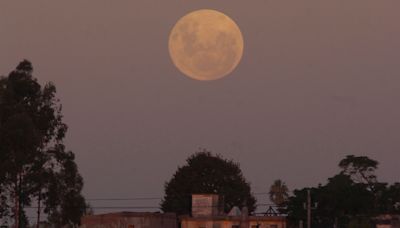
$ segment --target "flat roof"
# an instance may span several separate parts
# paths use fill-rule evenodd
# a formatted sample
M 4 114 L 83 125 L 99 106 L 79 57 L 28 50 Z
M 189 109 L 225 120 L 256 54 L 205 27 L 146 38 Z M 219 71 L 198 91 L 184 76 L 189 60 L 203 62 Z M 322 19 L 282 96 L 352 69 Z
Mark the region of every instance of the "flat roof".
M 209 220 L 218 221 L 240 221 L 243 219 L 242 216 L 226 216 L 222 215 L 216 216 L 204 216 L 194 217 L 186 215 L 178 217 L 180 220 L 193 221 L 211 221 Z M 286 216 L 249 216 L 246 218 L 250 221 L 284 221 L 286 220 Z
M 126 217 L 172 217 L 176 218 L 176 214 L 174 213 L 169 213 L 149 212 L 135 212 L 121 211 L 123 212 L 103 213 L 105 214 L 87 215 L 83 217 L 85 218 L 107 218 Z

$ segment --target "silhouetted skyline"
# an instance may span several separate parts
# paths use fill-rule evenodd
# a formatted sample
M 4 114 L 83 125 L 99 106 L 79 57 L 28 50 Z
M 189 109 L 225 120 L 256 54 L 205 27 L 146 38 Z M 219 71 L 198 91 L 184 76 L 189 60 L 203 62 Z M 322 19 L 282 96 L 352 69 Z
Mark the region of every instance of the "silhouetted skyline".
M 323 183 L 338 170 L 337 163 L 347 154 L 366 155 L 380 162 L 378 177 L 387 182 L 398 181 L 397 167 L 399 158 L 400 101 L 400 26 L 399 1 L 358 0 L 349 2 L 339 1 L 326 2 L 310 0 L 295 2 L 257 0 L 249 2 L 239 1 L 130 1 L 112 2 L 100 0 L 80 2 L 33 1 L 32 2 L 0 2 L 0 75 L 7 75 L 24 57 L 33 63 L 35 75 L 41 83 L 52 81 L 56 84 L 63 108 L 64 119 L 69 127 L 66 144 L 76 155 L 80 171 L 85 181 L 84 193 L 88 198 L 109 197 L 162 197 L 165 183 L 190 154 L 202 147 L 239 162 L 246 178 L 251 182 L 253 192 L 265 192 L 277 177 L 284 180 L 290 189 Z M 173 65 L 168 54 L 168 35 L 177 20 L 188 12 L 204 8 L 219 10 L 234 19 L 242 31 L 244 39 L 244 55 L 237 69 L 225 79 L 209 82 L 199 82 L 183 76 Z

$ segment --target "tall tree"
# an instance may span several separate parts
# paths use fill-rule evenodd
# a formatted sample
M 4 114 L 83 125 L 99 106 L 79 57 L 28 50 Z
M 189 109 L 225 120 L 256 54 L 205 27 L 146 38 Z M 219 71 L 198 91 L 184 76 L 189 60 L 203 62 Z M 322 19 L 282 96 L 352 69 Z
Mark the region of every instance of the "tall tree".
M 314 227 L 332 227 L 336 224 L 336 227 L 370 227 L 370 222 L 369 218 L 382 214 L 391 213 L 398 213 L 400 210 L 400 185 L 396 183 L 392 185 L 385 183 L 378 182 L 375 173 L 378 166 L 378 162 L 365 156 L 359 156 L 349 155 L 339 162 L 339 166 L 341 169 L 340 173 L 328 179 L 326 185 L 320 185 L 316 188 L 312 188 L 311 193 L 312 199 L 319 204 L 312 212 L 313 224 Z M 300 220 L 304 220 L 306 215 L 306 211 L 303 206 L 306 201 L 306 194 L 307 187 L 303 189 L 294 191 L 294 196 L 290 197 L 287 209 L 290 221 L 295 224 Z
M 57 172 L 52 174 L 49 178 L 54 180 L 50 182 L 46 192 L 45 210 L 49 215 L 49 221 L 53 224 L 60 226 L 67 224 L 79 224 L 81 216 L 86 213 L 87 206 L 84 198 L 80 193 L 83 187 L 83 178 L 79 175 L 77 166 L 74 161 L 75 157 L 73 153 L 64 151 L 65 147 L 61 146 L 58 148 L 59 152 L 56 158 L 60 164 L 60 170 Z
M 320 186 L 318 191 L 314 197 L 318 205 L 315 215 L 316 218 L 327 222 L 331 222 L 332 225 L 336 223 L 340 227 L 347 225 L 352 218 L 356 218 L 358 216 L 371 216 L 373 212 L 373 208 L 374 198 L 372 193 L 366 189 L 365 185 L 353 181 L 348 175 L 342 174 L 338 174 L 333 177 L 328 179 L 328 183 L 324 186 Z
M 187 164 L 179 168 L 165 186 L 165 195 L 161 205 L 163 212 L 174 212 L 178 214 L 189 214 L 191 210 L 191 194 L 217 194 L 223 197 L 225 211 L 229 210 L 234 206 L 242 207 L 247 206 L 250 212 L 254 211 L 256 201 L 251 192 L 250 185 L 245 179 L 238 164 L 230 160 L 227 160 L 217 155 L 213 155 L 208 151 L 204 150 L 191 155 L 187 160 Z
M 377 181 L 376 177 L 375 172 L 378 167 L 378 162 L 366 156 L 361 156 L 347 155 L 346 157 L 339 162 L 339 167 L 342 168 L 342 173 L 343 173 L 351 177 L 355 182 L 359 183 L 363 183 L 368 185 L 372 187 Z
M 278 179 L 279 180 L 275 180 L 273 184 L 271 186 L 269 192 L 269 197 L 271 201 L 272 202 L 279 207 L 283 206 L 287 201 L 289 197 L 289 192 L 288 188 L 284 182 L 282 180 Z
M 48 142 L 47 133 L 53 130 L 54 125 L 50 126 L 50 123 L 42 123 L 44 116 L 47 116 L 46 110 L 48 106 L 43 95 L 49 89 L 51 90 L 50 86 L 41 91 L 41 87 L 31 74 L 33 69 L 31 65 L 28 61 L 23 61 L 17 66 L 16 70 L 12 71 L 8 77 L 2 77 L 0 80 L 0 101 L 0 150 L 3 158 L 1 166 L 3 167 L 1 175 L 3 190 L 9 194 L 9 198 L 13 198 L 14 206 L 13 214 L 15 218 L 15 223 L 18 227 L 22 213 L 22 205 L 30 203 L 29 193 L 28 189 L 30 180 L 26 177 L 31 174 L 36 160 L 40 160 L 42 156 L 41 150 L 46 142 Z
M 380 211 L 381 198 L 384 193 L 387 189 L 386 188 L 387 183 L 379 183 L 376 176 L 375 172 L 378 167 L 378 162 L 366 156 L 360 156 L 348 155 L 343 159 L 339 162 L 339 166 L 342 170 L 341 174 L 342 173 L 350 176 L 353 181 L 362 185 L 373 194 L 374 201 L 371 207 L 375 210 L 375 214 Z
M 42 87 L 32 75 L 33 71 L 32 63 L 24 59 L 7 77 L 0 77 L 0 186 L 2 191 L 0 194 L 6 203 L 1 205 L 0 213 L 12 215 L 15 219 L 15 226 L 20 227 L 24 212 L 23 207 L 31 204 L 32 199 L 36 199 L 40 207 L 43 200 L 50 185 L 50 176 L 55 175 L 62 170 L 62 165 L 63 161 L 59 159 L 65 152 L 56 148 L 63 147 L 63 141 L 68 126 L 62 122 L 61 105 L 55 96 L 56 92 L 55 86 L 51 83 L 47 83 Z M 9 202 L 14 202 L 13 210 L 9 210 L 11 206 Z
M 374 201 L 373 195 L 370 191 L 366 189 L 364 184 L 356 183 L 347 175 L 343 174 L 338 174 L 333 177 L 328 179 L 328 183 L 311 189 L 312 207 L 312 221 L 313 227 L 323 228 L 328 227 L 347 227 L 348 224 L 355 219 L 358 221 L 360 217 L 366 217 L 374 215 L 372 206 Z M 306 209 L 304 206 L 307 201 L 307 192 L 308 188 L 302 188 L 304 189 L 294 191 L 294 196 L 290 197 L 287 209 L 289 220 L 292 224 L 297 224 L 299 220 L 306 221 Z

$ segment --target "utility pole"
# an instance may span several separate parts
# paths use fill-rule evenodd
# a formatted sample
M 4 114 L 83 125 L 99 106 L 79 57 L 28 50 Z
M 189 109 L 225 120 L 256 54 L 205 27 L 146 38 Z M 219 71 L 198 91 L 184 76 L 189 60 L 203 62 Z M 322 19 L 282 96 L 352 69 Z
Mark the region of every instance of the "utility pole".
M 311 228 L 311 198 L 310 189 L 308 189 L 307 192 L 307 228 Z
M 299 223 L 299 228 L 303 228 L 303 220 L 300 220 Z

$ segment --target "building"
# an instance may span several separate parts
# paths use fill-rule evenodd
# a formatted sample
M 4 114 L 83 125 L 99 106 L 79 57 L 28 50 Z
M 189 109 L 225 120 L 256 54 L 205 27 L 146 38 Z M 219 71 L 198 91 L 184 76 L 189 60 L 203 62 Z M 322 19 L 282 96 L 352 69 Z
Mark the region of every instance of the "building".
M 141 212 L 120 212 L 116 213 L 111 213 L 105 214 L 84 216 L 81 221 L 81 228 L 177 228 L 177 218 L 175 214 L 171 213 L 163 213 Z
M 376 226 L 376 228 L 400 228 L 400 215 L 392 215 L 386 214 L 388 215 L 381 215 L 373 219 Z
M 286 217 L 282 216 L 249 216 L 247 209 L 245 208 L 240 209 L 235 207 L 227 214 L 224 213 L 222 209 L 223 208 L 219 201 L 218 195 L 206 195 L 199 194 L 195 195 L 192 195 L 192 215 L 180 216 L 181 228 L 286 228 Z

